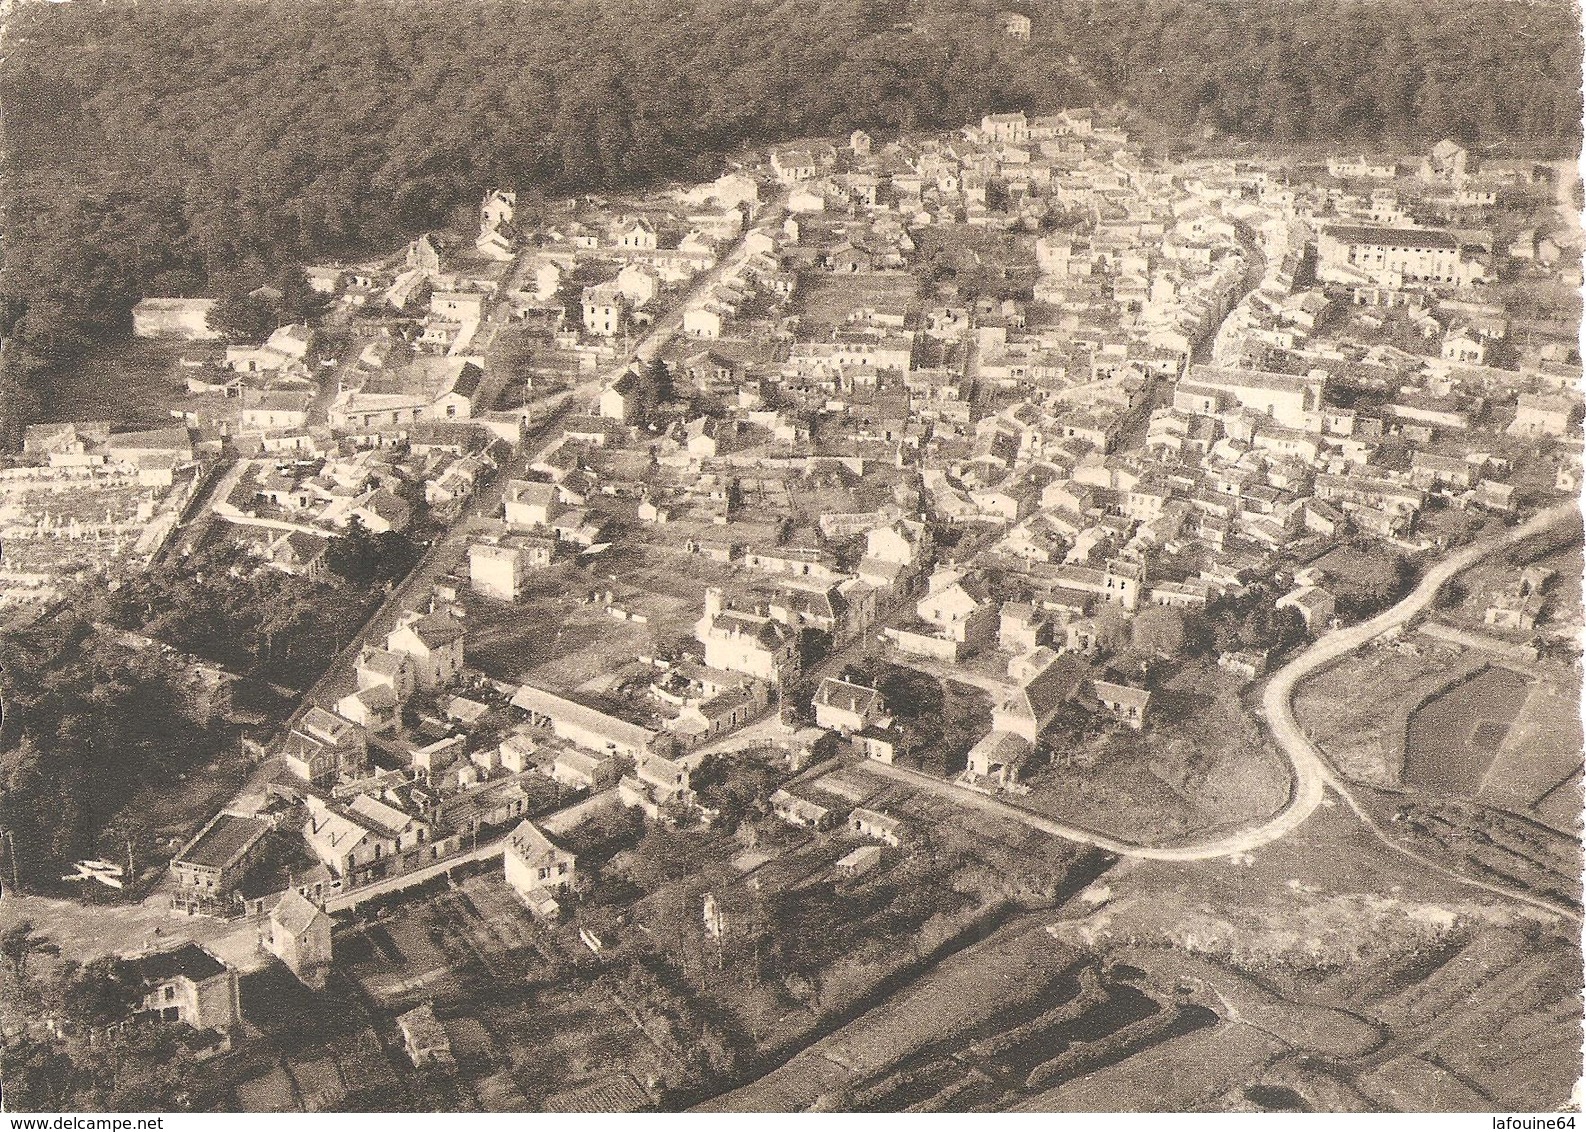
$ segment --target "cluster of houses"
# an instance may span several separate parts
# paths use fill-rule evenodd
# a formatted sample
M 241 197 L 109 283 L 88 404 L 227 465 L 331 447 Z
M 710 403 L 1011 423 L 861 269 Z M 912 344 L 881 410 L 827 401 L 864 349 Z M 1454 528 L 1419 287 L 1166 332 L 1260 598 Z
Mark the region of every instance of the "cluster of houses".
M 1409 552 L 1439 545 L 1424 518 L 1433 510 L 1520 511 L 1515 463 L 1556 444 L 1554 490 L 1579 490 L 1579 355 L 1559 328 L 1505 309 L 1488 280 L 1568 273 L 1553 229 L 1498 247 L 1486 223 L 1501 194 L 1551 190 L 1528 165 L 1475 162 L 1450 142 L 1420 160 L 1152 163 L 1104 113 L 1071 109 L 1054 115 L 992 114 L 952 135 L 790 144 L 697 187 L 613 204 L 589 198 L 520 224 L 513 192 L 486 193 L 474 247 L 426 235 L 381 267 L 317 269 L 309 274 L 370 337 L 351 357 L 319 367 L 308 328 L 285 327 L 203 371 L 204 394 L 234 402 L 237 468 L 216 508 L 275 568 L 314 573 L 335 531 L 401 532 L 417 495 L 438 515 L 457 515 L 485 479 L 505 477 L 498 513 L 470 518 L 463 564 L 358 654 L 352 688 L 295 716 L 277 750 L 287 772 L 262 810 L 218 813 L 172 861 L 178 908 L 261 916 L 261 944 L 312 986 L 330 963 L 329 916 L 371 887 L 447 866 L 483 839 L 501 844 L 504 880 L 536 915 L 554 919 L 578 877 L 575 857 L 543 830 L 533 798 L 604 790 L 659 822 L 710 818 L 691 782 L 696 753 L 776 710 L 818 657 L 861 643 L 936 676 L 972 663 L 992 698 L 991 727 L 970 749 L 963 785 L 1011 791 L 1066 711 L 1132 730 L 1152 726 L 1152 693 L 1097 663 L 1108 627 L 1155 608 L 1194 611 L 1245 593 L 1254 577 L 1293 579 L 1274 602 L 1319 634 L 1339 615 L 1334 579 L 1310 562 L 1341 541 L 1372 538 Z M 536 573 L 620 541 L 666 571 L 688 609 L 631 711 L 599 709 L 532 679 L 500 684 L 467 669 L 460 586 L 496 603 L 525 601 Z M 903 728 L 879 689 L 834 676 L 808 682 L 815 744 L 828 734 L 862 757 L 893 761 Z M 860 877 L 908 833 L 896 820 L 796 778 L 769 799 L 782 821 L 871 840 L 838 863 L 843 877 Z M 180 432 L 187 462 L 204 450 L 197 425 L 138 438 L 83 424 L 29 431 L 40 464 L 161 468 Z M 483 345 L 508 323 L 536 345 L 521 407 L 501 410 Z M 147 300 L 134 315 L 138 333 L 192 341 L 209 336 L 204 300 Z M 554 374 L 587 379 L 531 456 L 521 452 L 530 396 Z M 1486 610 L 1489 626 L 1525 632 L 1541 613 L 1548 577 L 1530 570 Z M 719 939 L 743 915 L 741 894 L 723 888 L 703 905 L 704 930 Z M 415 1060 L 442 1059 L 432 1017 L 416 1011 L 402 1026 Z M 221 979 L 199 955 L 160 961 L 194 987 Z M 1244 681 L 1264 673 L 1265 653 L 1224 652 L 1218 667 Z M 634 335 L 660 329 L 655 355 L 625 366 Z M 1008 36 L 1029 37 L 1028 16 L 999 15 Z M 284 876 L 268 845 L 297 850 Z M 948 250 L 968 238 L 974 263 Z
M 229 523 L 234 542 L 251 547 L 263 563 L 289 573 L 318 577 L 323 575 L 329 540 L 357 525 L 370 534 L 402 533 L 411 526 L 419 499 L 432 520 L 455 519 L 482 483 L 494 476 L 506 449 L 503 443 L 486 432 L 466 426 L 431 422 L 414 425 L 401 448 L 384 447 L 335 449 L 325 455 L 306 451 L 272 457 L 237 461 L 230 476 L 229 490 L 212 504 L 215 514 Z

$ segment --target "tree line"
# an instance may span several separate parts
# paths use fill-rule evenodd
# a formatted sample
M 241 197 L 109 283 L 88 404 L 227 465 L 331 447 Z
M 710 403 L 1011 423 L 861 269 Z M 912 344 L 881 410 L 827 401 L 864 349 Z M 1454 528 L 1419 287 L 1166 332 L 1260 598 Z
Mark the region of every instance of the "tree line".
M 1035 25 L 1028 45 L 1004 34 L 994 0 L 826 0 L 807 6 L 772 0 L 478 0 L 467 5 L 263 0 L 216 6 L 201 0 L 111 1 L 97 5 L 25 5 L 13 14 L 0 83 L 6 162 L 0 290 L 0 402 L 8 441 L 31 419 L 52 369 L 78 359 L 91 342 L 127 332 L 130 308 L 142 295 L 230 294 L 313 257 L 368 254 L 470 210 L 486 186 L 564 192 L 709 178 L 734 148 L 791 137 L 949 127 L 993 110 L 1123 102 L 1177 133 L 1208 129 L 1270 141 L 1418 142 L 1445 134 L 1547 154 L 1573 153 L 1579 134 L 1580 44 L 1567 6 L 1466 0 L 1305 0 L 1246 6 L 1167 0 L 1057 0 L 1029 7 Z
M 125 840 L 142 843 L 150 833 L 142 810 L 150 792 L 165 791 L 184 774 L 205 771 L 215 759 L 235 762 L 238 728 L 229 721 L 222 701 L 196 694 L 187 669 L 156 648 L 129 648 L 116 633 L 131 630 L 255 680 L 305 687 L 329 665 L 351 624 L 356 624 L 398 553 L 410 561 L 411 547 L 389 548 L 389 539 L 357 531 L 334 542 L 336 568 L 359 573 L 357 588 L 336 574 L 317 581 L 260 568 L 230 544 L 207 547 L 156 572 L 127 574 L 113 587 L 87 580 L 60 611 L 33 624 L 0 631 L 0 702 L 0 827 L 9 831 L 23 881 L 48 883 L 65 861 L 100 851 L 118 859 Z

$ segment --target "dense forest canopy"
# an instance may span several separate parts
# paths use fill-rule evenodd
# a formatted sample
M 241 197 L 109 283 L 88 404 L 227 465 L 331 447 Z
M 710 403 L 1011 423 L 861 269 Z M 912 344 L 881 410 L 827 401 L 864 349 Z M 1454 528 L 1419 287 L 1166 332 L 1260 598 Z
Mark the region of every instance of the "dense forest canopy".
M 1579 134 L 1580 51 L 1575 17 L 1567 6 L 1470 0 L 1296 0 L 1242 5 L 1176 0 L 836 0 L 478 0 L 462 4 L 278 0 L 214 4 L 206 0 L 109 0 L 105 3 L 25 4 L 12 17 L 0 82 L 7 173 L 0 299 L 3 432 L 13 442 L 52 366 L 77 356 L 93 338 L 126 331 L 130 306 L 143 294 L 214 293 L 293 261 L 388 247 L 473 202 L 485 186 L 572 190 L 709 177 L 723 154 L 743 144 L 807 135 L 952 126 L 994 109 L 1122 102 L 1171 132 L 1215 132 L 1283 143 L 1416 145 L 1441 136 L 1543 156 L 1573 153 Z M 1035 25 L 1028 45 L 1001 33 L 1000 7 L 1027 10 Z

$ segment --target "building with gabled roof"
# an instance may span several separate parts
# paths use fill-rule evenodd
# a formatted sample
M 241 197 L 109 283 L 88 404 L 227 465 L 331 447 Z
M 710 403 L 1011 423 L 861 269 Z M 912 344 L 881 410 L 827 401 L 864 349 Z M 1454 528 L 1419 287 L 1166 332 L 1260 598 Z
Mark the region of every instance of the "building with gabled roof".
M 1090 686 L 1099 704 L 1117 720 L 1136 730 L 1143 728 L 1152 695 L 1148 690 L 1095 679 Z
M 313 989 L 323 989 L 332 964 L 332 919 L 325 911 L 294 888 L 288 888 L 271 911 L 261 936 L 262 945 L 285 964 L 301 982 Z
M 416 615 L 393 630 L 386 638 L 386 650 L 410 657 L 416 687 L 431 689 L 447 686 L 460 675 L 463 667 L 465 630 L 461 622 L 445 613 L 435 613 L 427 615 Z
M 993 730 L 1010 732 L 1021 736 L 1033 745 L 1065 704 L 1078 690 L 1086 675 L 1087 667 L 1077 656 L 1057 653 L 1042 667 L 993 707 L 992 716 Z
M 774 815 L 789 824 L 814 829 L 827 829 L 835 822 L 832 807 L 792 792 L 784 788 L 779 788 L 770 795 L 768 802 Z
M 314 785 L 322 786 L 342 779 L 360 777 L 367 769 L 367 743 L 359 722 L 313 705 L 289 730 L 281 751 L 288 769 L 293 775 Z
M 366 645 L 361 652 L 355 666 L 356 681 L 360 690 L 382 685 L 390 688 L 399 702 L 403 702 L 412 695 L 414 683 L 412 661 L 406 654 Z
M 511 705 L 529 714 L 531 723 L 550 727 L 559 738 L 596 753 L 636 757 L 649 752 L 657 736 L 655 731 L 620 719 L 530 684 L 522 684 L 512 697 Z
M 725 609 L 721 590 L 707 589 L 704 614 L 695 626 L 695 637 L 704 647 L 704 661 L 710 667 L 748 674 L 771 683 L 778 683 L 795 675 L 799 667 L 796 631 L 767 616 Z
M 916 612 L 921 619 L 933 625 L 947 638 L 962 644 L 988 644 L 995 632 L 998 611 L 985 587 L 975 579 L 961 579 L 929 592 L 916 603 Z
M 420 1068 L 427 1067 L 445 1072 L 455 1067 L 455 1060 L 447 1031 L 435 1014 L 433 1004 L 425 1003 L 397 1017 L 396 1023 L 403 1036 L 404 1048 L 414 1066 Z
M 1022 734 L 1011 731 L 994 729 L 973 746 L 967 756 L 966 769 L 961 777 L 963 784 L 980 787 L 1007 787 L 1017 783 L 1033 752 L 1033 744 Z
M 636 759 L 634 773 L 622 778 L 618 785 L 618 796 L 624 806 L 641 808 L 650 818 L 661 819 L 672 809 L 689 809 L 694 805 L 695 793 L 691 787 L 691 772 L 686 764 L 658 755 L 641 755 Z
M 865 730 L 873 726 L 884 726 L 890 722 L 881 693 L 877 689 L 849 682 L 836 677 L 827 677 L 822 680 L 812 701 L 817 726 L 848 734 Z
M 1193 415 L 1215 416 L 1232 407 L 1252 410 L 1272 418 L 1285 427 L 1303 430 L 1309 429 L 1312 416 L 1322 408 L 1326 382 L 1325 375 L 1304 376 L 1196 364 L 1190 367 L 1188 375 L 1175 386 L 1173 409 Z
M 519 527 L 538 527 L 550 525 L 561 510 L 560 494 L 555 484 L 535 481 L 513 480 L 508 483 L 503 497 L 504 515 L 509 524 Z
M 312 810 L 303 830 L 304 840 L 315 856 L 348 885 L 357 885 L 386 875 L 390 867 L 389 863 L 398 859 L 397 841 L 394 837 L 376 831 L 338 811 L 326 808 Z
M 1317 278 L 1324 283 L 1371 283 L 1395 287 L 1411 284 L 1454 285 L 1462 282 L 1460 244 L 1454 234 L 1443 230 L 1399 227 L 1395 228 L 1352 225 L 1328 225 L 1319 233 Z
M 861 807 L 851 810 L 847 822 L 847 828 L 854 834 L 880 841 L 895 848 L 900 847 L 906 834 L 906 828 L 902 820 L 879 811 Z
M 1334 615 L 1336 602 L 1333 594 L 1323 587 L 1314 585 L 1302 585 L 1275 601 L 1275 609 L 1294 608 L 1310 631 L 1325 630 Z
M 559 912 L 555 894 L 572 888 L 575 880 L 576 856 L 557 845 L 529 821 L 525 820 L 509 835 L 504 848 L 505 880 L 536 914 L 553 920 Z

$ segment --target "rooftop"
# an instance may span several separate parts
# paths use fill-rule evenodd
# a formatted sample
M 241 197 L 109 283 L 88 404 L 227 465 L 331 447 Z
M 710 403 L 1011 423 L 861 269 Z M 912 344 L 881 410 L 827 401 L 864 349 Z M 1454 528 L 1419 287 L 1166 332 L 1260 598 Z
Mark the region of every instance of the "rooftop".
M 212 819 L 176 857 L 177 861 L 207 868 L 224 868 L 231 864 L 271 829 L 269 823 L 240 815 L 223 812 Z
M 178 977 L 186 978 L 194 982 L 202 982 L 226 972 L 227 966 L 208 950 L 196 943 L 188 942 L 171 949 L 135 957 L 130 960 L 142 979 L 149 984 L 159 984 Z
M 1441 230 L 1345 225 L 1327 226 L 1323 231 L 1328 237 L 1347 243 L 1378 244 L 1389 246 L 1427 248 L 1437 247 L 1454 249 L 1459 246 L 1458 240 L 1450 233 Z

